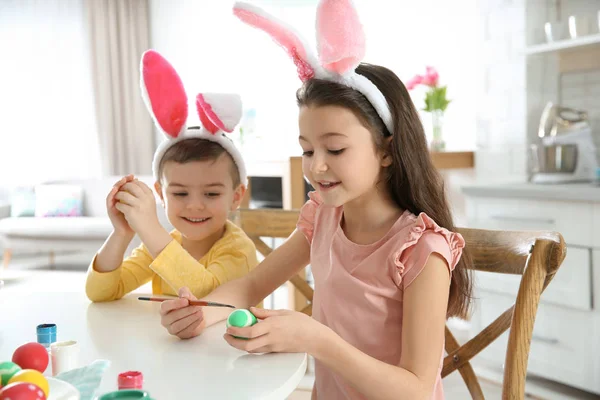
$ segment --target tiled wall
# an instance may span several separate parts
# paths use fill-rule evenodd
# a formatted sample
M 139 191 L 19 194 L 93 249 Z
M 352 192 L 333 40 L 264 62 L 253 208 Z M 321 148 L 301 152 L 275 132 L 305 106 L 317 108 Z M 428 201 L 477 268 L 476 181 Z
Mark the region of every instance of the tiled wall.
M 477 142 L 476 165 L 477 179 L 490 180 L 524 179 L 526 172 L 526 60 L 523 50 L 525 46 L 525 0 L 477 0 L 479 27 L 477 33 L 477 51 L 479 55 L 477 69 L 478 90 L 477 95 Z
M 580 72 L 565 73 L 561 76 L 560 83 L 560 98 L 562 103 L 566 106 L 586 111 L 588 112 L 596 146 L 600 149 L 600 69 Z
M 567 26 L 568 16 L 576 16 L 581 27 L 579 31 L 581 34 L 584 23 L 590 34 L 594 34 L 598 33 L 597 17 L 600 10 L 600 1 L 596 0 L 526 0 L 527 22 L 527 45 L 537 44 L 545 42 L 544 23 L 549 22 L 553 23 L 558 22 L 562 22 Z
M 543 108 L 548 101 L 558 104 L 587 111 L 590 117 L 596 144 L 600 146 L 600 61 L 598 69 L 570 72 L 561 72 L 559 58 L 555 52 L 541 55 L 529 56 L 527 60 L 527 79 L 528 139 L 530 143 L 535 141 L 540 118 Z M 595 25 L 589 26 L 592 34 L 598 33 L 597 19 L 600 8 L 600 0 L 527 0 L 526 8 L 527 22 L 527 33 L 526 42 L 530 44 L 537 44 L 545 42 L 543 27 L 546 22 L 560 22 L 567 24 L 568 16 L 585 17 L 590 24 L 596 19 Z M 561 57 L 578 57 L 573 52 Z M 594 57 L 596 53 L 589 56 Z
M 477 0 L 479 21 L 477 36 L 478 65 L 477 120 L 477 145 L 478 151 L 476 161 L 477 178 L 488 180 L 526 180 L 528 168 L 527 148 L 536 139 L 539 122 L 542 111 L 548 101 L 589 111 L 596 142 L 600 146 L 600 70 L 561 73 L 559 59 L 556 53 L 527 56 L 524 51 L 527 46 L 545 41 L 543 30 L 544 23 L 560 20 L 566 21 L 570 15 L 585 16 L 591 19 L 597 18 L 600 0 Z

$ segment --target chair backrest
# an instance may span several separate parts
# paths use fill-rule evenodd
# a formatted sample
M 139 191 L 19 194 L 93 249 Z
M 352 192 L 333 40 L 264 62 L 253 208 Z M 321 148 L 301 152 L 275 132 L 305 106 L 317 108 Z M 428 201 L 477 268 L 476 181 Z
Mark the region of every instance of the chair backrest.
M 526 372 L 534 322 L 541 294 L 555 275 L 566 255 L 566 247 L 563 237 L 558 232 L 533 232 L 497 231 L 463 228 L 458 230 L 462 235 L 473 258 L 472 270 L 509 274 L 518 274 L 522 275 L 515 303 L 477 335 L 461 346 L 460 346 L 447 326 L 445 331 L 447 356 L 443 360 L 442 378 L 458 369 L 466 384 L 473 399 L 485 399 L 469 360 L 490 344 L 510 327 L 504 370 L 503 389 L 502 399 L 524 399 Z
M 235 223 L 239 225 L 254 243 L 258 251 L 265 257 L 274 250 L 262 240 L 263 237 L 274 238 L 288 238 L 295 230 L 299 215 L 299 211 L 295 210 L 269 209 L 239 209 L 232 219 Z M 312 303 L 314 290 L 306 281 L 302 275 L 298 274 L 291 278 L 289 282 L 310 302 L 307 306 L 298 311 L 311 315 L 312 313 Z
M 458 370 L 466 384 L 473 399 L 484 399 L 483 393 L 470 362 L 472 358 L 510 328 L 505 364 L 503 387 L 503 399 L 524 399 L 526 372 L 533 327 L 541 294 L 553 278 L 566 255 L 566 247 L 563 237 L 558 232 L 533 232 L 499 231 L 461 228 L 457 230 L 462 235 L 472 256 L 472 270 L 508 274 L 520 274 L 522 277 L 515 304 L 503 313 L 477 335 L 461 346 L 446 326 L 445 333 L 445 344 L 448 355 L 443 360 L 442 378 Z M 237 215 L 236 221 L 253 241 L 261 254 L 268 255 L 272 250 L 260 237 L 287 238 L 295 229 L 299 214 L 298 210 L 257 210 L 241 209 Z M 301 276 L 295 276 L 290 281 L 311 303 L 313 298 L 313 290 Z M 302 312 L 310 315 L 313 309 L 310 303 Z

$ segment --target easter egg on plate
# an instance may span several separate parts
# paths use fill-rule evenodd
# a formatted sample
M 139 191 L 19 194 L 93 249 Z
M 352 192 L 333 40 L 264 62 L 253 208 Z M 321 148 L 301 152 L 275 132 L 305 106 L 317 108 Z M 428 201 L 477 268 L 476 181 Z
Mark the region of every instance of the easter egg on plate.
M 8 385 L 0 389 L 0 400 L 46 400 L 47 398 L 44 392 L 38 386 L 28 382 L 16 382 Z
M 48 350 L 42 345 L 35 342 L 31 342 L 18 347 L 14 352 L 11 360 L 23 369 L 32 369 L 43 373 L 46 369 L 49 363 Z
M 16 373 L 21 370 L 21 367 L 13 362 L 8 361 L 0 363 L 0 379 L 1 383 L 0 386 L 6 386 L 11 377 Z
M 31 369 L 23 369 L 12 376 L 8 382 L 9 384 L 17 382 L 26 382 L 31 383 L 37 386 L 42 389 L 46 397 L 48 397 L 49 391 L 49 384 L 46 378 L 39 371 Z

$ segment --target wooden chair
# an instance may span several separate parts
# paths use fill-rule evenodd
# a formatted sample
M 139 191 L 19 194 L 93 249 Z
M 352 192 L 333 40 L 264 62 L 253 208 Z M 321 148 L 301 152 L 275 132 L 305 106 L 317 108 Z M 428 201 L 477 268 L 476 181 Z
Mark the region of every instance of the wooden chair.
M 552 280 L 566 255 L 566 246 L 562 236 L 555 232 L 518 232 L 471 229 L 459 229 L 473 258 L 472 269 L 480 271 L 522 275 L 515 304 L 469 341 L 460 346 L 448 328 L 445 331 L 445 344 L 448 355 L 444 359 L 442 373 L 443 378 L 458 369 L 473 399 L 484 399 L 482 391 L 469 360 L 490 344 L 510 327 L 504 370 L 502 399 L 524 399 L 525 383 L 530 346 L 536 314 L 541 294 Z
M 274 250 L 261 239 L 262 237 L 277 238 L 288 238 L 296 228 L 299 215 L 299 211 L 295 210 L 269 209 L 240 209 L 233 221 L 241 227 L 254 243 L 258 251 L 265 257 Z M 304 269 L 289 281 L 291 287 L 290 293 L 293 294 L 297 291 L 304 297 L 292 296 L 297 298 L 293 303 L 295 309 L 309 315 L 312 315 L 312 310 L 313 290 L 306 281 Z
M 554 277 L 566 254 L 566 246 L 562 236 L 555 232 L 525 232 L 497 231 L 462 228 L 458 230 L 464 238 L 473 258 L 472 270 L 509 274 L 520 274 L 522 277 L 515 304 L 504 312 L 494 321 L 477 335 L 461 346 L 446 326 L 445 333 L 445 344 L 447 355 L 443 360 L 442 378 L 458 369 L 473 399 L 484 399 L 481 387 L 470 363 L 471 359 L 508 329 L 510 328 L 505 363 L 502 399 L 524 399 L 524 393 L 528 359 L 535 318 L 541 294 Z M 259 252 L 266 256 L 273 250 L 262 241 L 261 237 L 287 238 L 295 229 L 299 214 L 298 210 L 254 210 L 242 209 L 238 214 L 238 223 L 253 241 Z M 311 302 L 313 298 L 313 291 L 300 274 L 289 281 Z M 298 311 L 311 315 L 312 303 Z

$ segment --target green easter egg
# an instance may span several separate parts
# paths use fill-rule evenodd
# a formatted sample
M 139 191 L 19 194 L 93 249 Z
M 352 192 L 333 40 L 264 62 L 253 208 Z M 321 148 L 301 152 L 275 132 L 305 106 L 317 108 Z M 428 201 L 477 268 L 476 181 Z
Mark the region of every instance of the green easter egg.
M 227 326 L 242 327 L 246 327 L 251 326 L 257 323 L 257 319 L 249 310 L 245 309 L 239 309 L 232 312 L 229 316 L 227 320 Z
M 21 367 L 13 362 L 8 361 L 0 363 L 0 375 L 2 386 L 6 386 L 8 382 L 15 374 L 21 370 Z
M 252 326 L 257 323 L 257 319 L 249 310 L 245 309 L 239 309 L 232 312 L 227 319 L 226 324 L 227 327 L 233 326 L 236 327 L 247 327 Z M 233 336 L 240 339 L 248 339 L 246 338 Z

